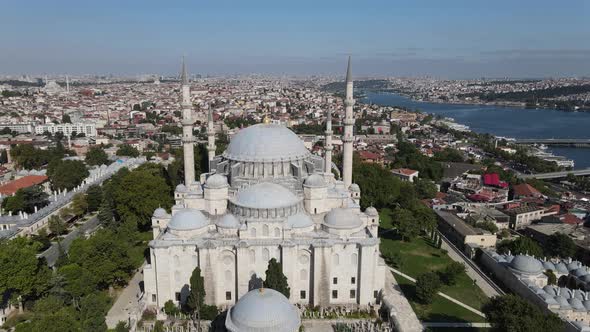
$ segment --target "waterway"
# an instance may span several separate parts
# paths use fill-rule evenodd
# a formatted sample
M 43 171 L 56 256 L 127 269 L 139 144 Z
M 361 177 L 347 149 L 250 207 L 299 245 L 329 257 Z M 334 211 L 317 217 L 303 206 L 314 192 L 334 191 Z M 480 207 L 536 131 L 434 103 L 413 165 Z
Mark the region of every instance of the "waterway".
M 478 105 L 466 105 L 433 103 L 416 101 L 404 96 L 392 93 L 366 92 L 362 102 L 388 106 L 400 106 L 452 118 L 458 123 L 469 126 L 471 130 L 480 133 L 489 133 L 494 135 L 515 138 L 590 138 L 590 112 L 566 112 L 548 109 L 531 109 Z M 575 160 L 575 169 L 590 168 L 590 148 L 551 147 L 548 151 Z

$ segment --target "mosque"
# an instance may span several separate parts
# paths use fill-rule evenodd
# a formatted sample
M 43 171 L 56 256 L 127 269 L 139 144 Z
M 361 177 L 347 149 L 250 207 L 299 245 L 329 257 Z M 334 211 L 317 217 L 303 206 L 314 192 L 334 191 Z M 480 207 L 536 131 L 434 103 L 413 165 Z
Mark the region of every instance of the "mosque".
M 193 136 L 193 113 L 190 98 L 190 89 L 184 63 L 182 70 L 182 114 L 185 179 L 175 190 L 175 203 L 170 212 L 160 208 L 155 210 L 152 217 L 153 239 L 150 243 L 150 260 L 144 269 L 145 294 L 148 305 L 161 309 L 169 299 L 179 304 L 187 299 L 190 275 L 197 265 L 202 271 L 206 293 L 205 302 L 229 309 L 226 324 L 231 331 L 250 331 L 239 327 L 245 317 L 272 316 L 273 310 L 289 310 L 273 289 L 259 289 L 270 259 L 274 258 L 281 262 L 291 290 L 288 303 L 306 306 L 368 308 L 378 305 L 384 284 L 386 265 L 380 257 L 378 232 L 379 218 L 376 208 L 360 209 L 361 190 L 357 184 L 352 183 L 353 136 L 353 85 L 349 58 L 347 74 L 343 142 L 343 178 L 339 181 L 332 173 L 332 132 L 331 115 L 328 111 L 325 135 L 325 157 L 312 155 L 297 135 L 286 127 L 265 122 L 242 129 L 232 137 L 226 151 L 215 156 L 215 137 L 212 115 L 208 114 L 208 156 L 210 169 L 197 180 L 194 173 Z M 246 302 L 258 303 L 254 305 L 237 305 Z M 300 324 L 292 320 L 288 324 Z

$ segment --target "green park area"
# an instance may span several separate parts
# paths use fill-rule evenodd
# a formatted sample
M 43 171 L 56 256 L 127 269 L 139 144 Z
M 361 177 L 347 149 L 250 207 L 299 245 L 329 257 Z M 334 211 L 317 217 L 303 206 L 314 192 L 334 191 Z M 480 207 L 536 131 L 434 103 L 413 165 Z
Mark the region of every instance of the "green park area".
M 437 248 L 430 239 L 420 236 L 404 242 L 396 235 L 395 231 L 385 230 L 381 236 L 381 251 L 389 265 L 415 279 L 422 274 L 430 272 L 441 272 L 454 261 L 447 255 L 445 250 Z M 484 318 L 438 295 L 434 296 L 430 304 L 423 304 L 417 299 L 415 283 L 399 275 L 395 274 L 396 279 L 420 320 L 432 322 L 485 322 Z M 487 300 L 486 294 L 463 272 L 457 276 L 454 284 L 450 285 L 443 284 L 440 289 L 441 292 L 479 311 Z M 382 221 L 387 222 L 387 219 Z

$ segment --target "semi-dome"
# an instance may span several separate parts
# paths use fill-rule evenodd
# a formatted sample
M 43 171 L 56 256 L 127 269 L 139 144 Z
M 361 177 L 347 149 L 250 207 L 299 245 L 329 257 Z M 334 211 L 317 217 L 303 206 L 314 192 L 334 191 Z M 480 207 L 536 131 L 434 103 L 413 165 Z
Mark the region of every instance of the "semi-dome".
M 335 208 L 330 211 L 325 217 L 324 222 L 328 227 L 340 229 L 349 229 L 356 228 L 362 225 L 362 222 L 358 215 L 353 211 L 349 209 Z
M 543 270 L 543 266 L 540 261 L 530 256 L 521 255 L 517 255 L 510 263 L 510 268 L 512 268 L 515 272 L 525 274 L 540 274 Z
M 227 178 L 225 176 L 218 174 L 213 174 L 206 180 L 205 185 L 206 187 L 214 189 L 217 188 L 222 188 L 228 186 Z
M 286 225 L 291 227 L 292 228 L 304 228 L 309 227 L 314 225 L 314 223 L 312 219 L 306 214 L 301 212 L 287 218 L 286 223 Z
M 224 214 L 216 224 L 218 226 L 222 228 L 235 229 L 240 227 L 240 223 L 238 219 L 232 214 Z
M 193 230 L 202 228 L 208 225 L 208 221 L 206 217 L 199 210 L 187 208 L 178 211 L 173 215 L 171 220 L 168 225 L 168 228 L 174 230 Z
M 370 216 L 374 216 L 378 215 L 378 213 L 377 209 L 371 206 L 366 208 L 365 213 Z
M 321 175 L 317 174 L 312 174 L 306 178 L 304 182 L 304 186 L 311 187 L 322 187 L 326 186 L 326 183 L 324 179 Z
M 222 156 L 230 160 L 256 162 L 283 161 L 297 160 L 302 159 L 310 155 L 310 153 L 304 145 L 302 141 L 294 132 L 283 126 L 274 124 L 257 124 L 241 130 L 233 136 L 227 149 Z
M 225 325 L 229 332 L 295 332 L 299 330 L 301 323 L 298 310 L 284 295 L 272 289 L 261 288 L 250 291 L 238 300 L 238 301 L 228 312 L 226 318 Z
M 263 182 L 264 183 L 259 183 L 238 191 L 231 203 L 244 207 L 259 209 L 269 209 L 287 207 L 298 204 L 301 199 L 288 189 L 278 184 Z
M 187 187 L 183 184 L 179 184 L 178 186 L 177 184 L 175 191 L 180 193 L 184 193 L 188 191 Z
M 153 216 L 155 218 L 163 218 L 168 216 L 168 215 L 165 209 L 161 208 L 158 208 L 154 211 Z

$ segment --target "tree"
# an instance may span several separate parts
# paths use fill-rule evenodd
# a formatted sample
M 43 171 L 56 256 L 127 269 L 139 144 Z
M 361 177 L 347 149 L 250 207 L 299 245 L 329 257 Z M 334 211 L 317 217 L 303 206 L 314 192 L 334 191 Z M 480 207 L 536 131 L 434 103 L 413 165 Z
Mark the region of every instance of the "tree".
M 565 234 L 559 232 L 553 234 L 548 237 L 545 249 L 548 255 L 549 256 L 554 257 L 567 258 L 574 257 L 577 247 L 575 243 L 572 238 Z
M 193 271 L 189 280 L 190 284 L 190 288 L 188 297 L 186 302 L 186 306 L 187 310 L 191 315 L 193 322 L 193 324 L 197 327 L 197 331 L 201 331 L 200 330 L 201 311 L 204 305 L 204 299 L 206 294 L 204 287 L 204 280 L 201 274 L 201 269 L 197 266 Z
M 171 189 L 162 177 L 147 169 L 138 169 L 124 175 L 120 181 L 120 185 L 116 186 L 112 193 L 115 205 L 115 209 L 118 216 L 121 220 L 135 222 L 138 227 L 146 229 L 151 226 L 151 217 L 154 210 L 159 207 L 167 209 L 171 207 L 172 203 L 171 194 Z
M 455 285 L 458 277 L 466 271 L 465 264 L 453 261 L 443 269 L 440 273 L 440 278 L 443 283 L 447 285 Z
M 414 181 L 415 189 L 417 194 L 419 198 L 424 199 L 431 199 L 435 197 L 438 190 L 437 189 L 436 185 L 430 180 L 426 179 L 416 178 Z
M 134 147 L 128 144 L 121 144 L 119 148 L 116 153 L 117 156 L 140 157 L 140 152 Z
M 116 225 L 114 218 L 113 212 L 113 208 L 111 205 L 109 200 L 105 198 L 102 202 L 100 206 L 98 215 L 97 217 L 103 226 L 103 227 L 112 228 Z
M 281 293 L 288 298 L 290 297 L 290 289 L 287 278 L 283 273 L 282 268 L 282 264 L 278 262 L 274 257 L 268 262 L 268 267 L 266 271 L 266 279 L 263 284 L 265 288 L 273 289 Z
M 373 163 L 362 163 L 358 159 L 354 161 L 353 177 L 362 190 L 361 205 L 363 209 L 369 206 L 373 206 L 379 209 L 389 207 L 400 198 L 400 193 L 401 181 L 397 178 L 389 171 L 380 165 Z
M 107 295 L 103 293 L 96 292 L 91 294 L 90 294 L 81 299 L 80 304 L 80 319 L 82 323 L 82 330 L 86 332 L 104 332 L 107 328 L 105 320 L 105 316 L 108 310 L 109 304 L 109 299 Z
M 522 236 L 514 240 L 504 240 L 500 242 L 497 246 L 498 252 L 506 254 L 509 250 L 512 255 L 523 254 L 533 255 L 537 257 L 543 257 L 543 251 L 539 245 L 533 240 L 527 237 Z
M 126 322 L 121 321 L 119 322 L 118 322 L 114 330 L 114 332 L 129 332 L 130 329 L 129 328 Z
M 169 300 L 164 303 L 164 311 L 167 315 L 172 316 L 173 316 L 177 315 L 180 311 L 178 307 L 176 306 L 172 300 Z
M 62 123 L 71 123 L 71 119 L 69 115 L 67 114 L 63 114 L 62 117 Z
M 42 261 L 37 258 L 37 246 L 28 239 L 23 237 L 19 237 L 12 240 L 4 241 L 0 241 L 0 294 L 4 295 L 8 295 L 13 302 L 20 297 L 25 299 L 43 293 L 47 288 L 50 272 L 47 266 Z
M 103 164 L 109 164 L 109 161 L 108 156 L 104 150 L 99 146 L 95 146 L 90 148 L 86 154 L 85 161 L 87 165 L 92 166 L 99 166 Z
M 89 212 L 93 212 L 98 210 L 102 202 L 103 197 L 102 188 L 98 185 L 92 185 L 87 189 L 86 194 L 86 199 L 88 207 L 87 207 Z
M 6 198 L 2 201 L 2 206 L 5 210 L 10 211 L 14 213 L 21 211 L 29 213 L 35 213 L 35 206 L 39 209 L 45 206 L 49 203 L 48 199 L 48 195 L 43 190 L 40 186 L 31 186 L 31 187 L 19 189 L 14 195 Z
M 57 215 L 53 215 L 49 217 L 48 223 L 48 227 L 51 233 L 52 233 L 58 236 L 65 233 L 67 229 L 65 222 L 58 216 Z
M 494 234 L 497 232 L 498 232 L 498 228 L 495 223 L 489 220 L 485 220 L 487 221 L 478 222 L 474 225 L 477 227 L 481 229 L 486 230 Z
M 441 282 L 439 277 L 437 273 L 433 272 L 428 272 L 422 274 L 417 277 L 416 282 L 416 296 L 419 301 L 424 304 L 427 304 L 431 303 L 434 297 L 438 292 L 441 286 Z
M 547 280 L 548 285 L 556 285 L 557 283 L 557 278 L 555 274 L 552 270 L 547 270 L 543 273 L 548 277 L 548 282 Z
M 64 280 L 64 290 L 74 299 L 79 299 L 93 292 L 96 287 L 95 277 L 88 270 L 81 267 L 77 264 L 68 264 L 60 267 L 58 270 L 58 275 L 62 276 Z
M 546 313 L 524 299 L 515 295 L 504 295 L 494 297 L 484 304 L 482 310 L 486 316 L 486 318 L 491 325 L 494 331 L 535 332 L 555 332 L 564 331 L 564 326 L 563 322 L 558 316 L 553 313 Z
M 72 202 L 70 206 L 70 211 L 76 216 L 81 216 L 85 214 L 88 210 L 88 203 L 86 197 L 86 195 L 82 193 L 78 193 L 72 197 Z
M 397 229 L 398 234 L 401 236 L 404 241 L 408 241 L 414 238 L 420 234 L 420 224 L 416 220 L 410 210 L 402 208 L 397 208 L 393 213 L 393 219 Z
M 66 160 L 56 159 L 49 163 L 47 170 L 47 175 L 54 190 L 63 189 L 71 190 L 82 183 L 84 179 L 88 177 L 89 173 L 83 162 L 76 160 Z

